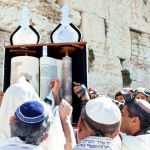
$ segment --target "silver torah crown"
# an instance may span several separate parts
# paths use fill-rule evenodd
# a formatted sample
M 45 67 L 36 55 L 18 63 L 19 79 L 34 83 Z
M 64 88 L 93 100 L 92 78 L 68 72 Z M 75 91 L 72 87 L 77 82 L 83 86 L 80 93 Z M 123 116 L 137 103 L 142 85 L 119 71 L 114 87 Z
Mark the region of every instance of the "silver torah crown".
M 81 34 L 80 30 L 71 23 L 69 16 L 69 7 L 66 5 L 64 5 L 61 9 L 62 15 L 62 19 L 58 26 L 53 30 L 50 36 L 51 42 L 54 43 L 69 42 L 79 42 L 81 39 Z

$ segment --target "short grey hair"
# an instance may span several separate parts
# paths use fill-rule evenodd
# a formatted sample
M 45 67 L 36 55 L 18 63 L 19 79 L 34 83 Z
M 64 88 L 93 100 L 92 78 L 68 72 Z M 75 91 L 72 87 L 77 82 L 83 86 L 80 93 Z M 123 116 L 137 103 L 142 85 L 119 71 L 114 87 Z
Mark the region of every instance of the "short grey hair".
M 11 122 L 10 124 L 11 136 L 12 137 L 18 137 L 22 140 L 26 142 L 27 144 L 38 145 L 42 142 L 42 138 L 48 131 L 50 126 L 50 122 L 49 122 L 48 118 L 45 120 L 39 123 L 33 124 L 29 124 L 21 122 L 18 118 L 15 117 Z

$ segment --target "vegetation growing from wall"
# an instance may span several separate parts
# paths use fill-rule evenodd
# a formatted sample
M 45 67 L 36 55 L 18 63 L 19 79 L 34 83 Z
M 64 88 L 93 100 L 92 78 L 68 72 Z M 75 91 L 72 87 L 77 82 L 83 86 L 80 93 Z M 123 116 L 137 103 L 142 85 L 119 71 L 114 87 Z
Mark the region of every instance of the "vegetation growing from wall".
M 88 65 L 89 71 L 93 71 L 92 70 L 94 66 L 93 61 L 94 63 L 95 58 L 94 53 L 92 48 L 88 48 Z
M 126 69 L 124 69 L 120 72 L 122 73 L 123 85 L 124 87 L 129 86 L 130 86 L 130 85 L 132 82 L 132 80 L 130 76 L 130 72 Z

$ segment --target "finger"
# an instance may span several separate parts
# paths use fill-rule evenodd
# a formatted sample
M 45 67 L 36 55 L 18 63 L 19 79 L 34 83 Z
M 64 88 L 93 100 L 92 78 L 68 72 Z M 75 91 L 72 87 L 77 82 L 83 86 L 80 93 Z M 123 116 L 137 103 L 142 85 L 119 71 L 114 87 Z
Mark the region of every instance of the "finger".
M 72 83 L 76 86 L 82 85 L 80 83 L 74 82 Z
M 96 91 L 91 87 L 87 90 L 92 91 Z
M 81 89 L 77 89 L 73 91 L 76 93 L 80 93 Z
M 53 88 L 55 84 L 55 79 L 52 79 L 50 82 L 51 87 Z
M 75 85 L 79 84 L 77 82 L 73 82 L 74 86 Z
M 81 89 L 81 85 L 79 86 L 75 86 L 74 89 Z
M 62 104 L 59 105 L 59 109 L 61 112 L 64 108 L 64 105 Z
M 78 91 L 80 89 L 77 87 L 72 88 L 75 90 L 73 91 Z

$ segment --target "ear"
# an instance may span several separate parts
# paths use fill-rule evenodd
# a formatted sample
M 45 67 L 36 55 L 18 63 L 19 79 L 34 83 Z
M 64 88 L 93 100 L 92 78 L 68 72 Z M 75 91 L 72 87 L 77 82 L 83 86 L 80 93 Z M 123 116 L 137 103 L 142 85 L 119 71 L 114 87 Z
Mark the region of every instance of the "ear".
M 132 125 L 134 129 L 136 129 L 140 130 L 140 121 L 138 117 L 133 117 L 132 120 Z
M 140 127 L 140 121 L 138 117 L 133 117 L 132 120 L 132 125 L 135 126 L 139 125 Z
M 10 117 L 9 121 L 10 123 L 14 120 L 15 116 L 14 115 Z
M 82 118 L 80 116 L 77 127 L 78 128 L 78 132 L 80 132 L 82 130 L 84 123 Z
M 43 135 L 42 140 L 43 141 L 44 141 L 48 138 L 48 134 L 47 133 Z
M 141 129 L 140 125 L 140 121 L 138 117 L 133 117 L 129 120 L 131 120 L 130 123 L 131 130 L 130 131 L 131 135 L 133 135 Z
M 118 134 L 119 136 L 120 130 L 120 129 L 116 130 L 112 135 L 112 139 L 114 139 Z

